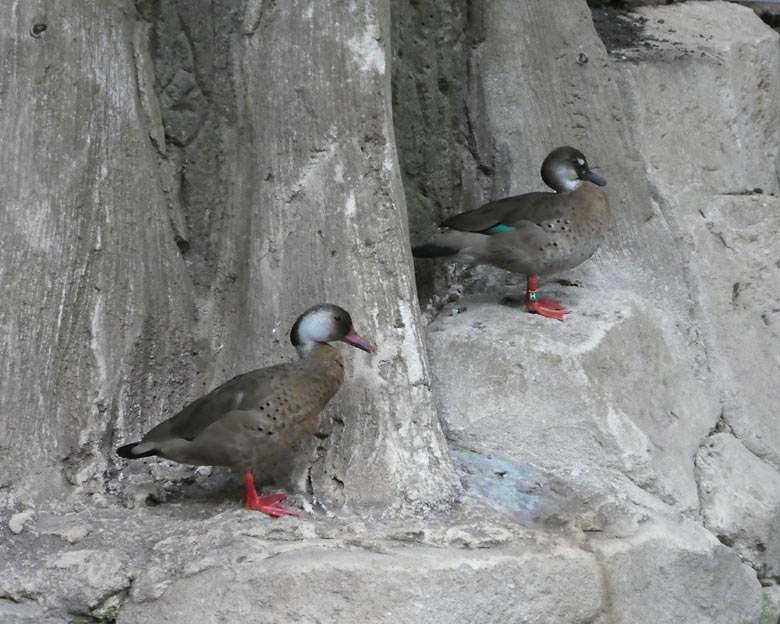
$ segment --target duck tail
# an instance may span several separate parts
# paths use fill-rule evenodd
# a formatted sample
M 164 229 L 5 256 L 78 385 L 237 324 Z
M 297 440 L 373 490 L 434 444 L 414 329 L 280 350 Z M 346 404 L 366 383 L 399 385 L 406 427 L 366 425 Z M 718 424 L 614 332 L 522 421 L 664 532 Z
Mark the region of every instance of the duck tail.
M 414 257 L 421 258 L 432 258 L 456 255 L 459 251 L 458 249 L 431 242 L 423 245 L 417 246 L 412 248 L 412 253 Z
M 116 449 L 116 453 L 121 457 L 127 459 L 134 459 L 156 455 L 157 451 L 153 449 L 145 452 L 133 453 L 133 449 L 141 443 L 136 441 L 135 443 L 127 444 Z

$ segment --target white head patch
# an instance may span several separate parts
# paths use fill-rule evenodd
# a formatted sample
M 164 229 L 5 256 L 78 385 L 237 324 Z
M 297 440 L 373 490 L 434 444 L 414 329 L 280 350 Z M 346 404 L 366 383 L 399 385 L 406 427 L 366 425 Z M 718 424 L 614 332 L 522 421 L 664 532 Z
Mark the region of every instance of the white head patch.
M 331 310 L 325 308 L 314 311 L 303 318 L 298 328 L 298 337 L 302 345 L 306 345 L 315 342 L 324 342 L 328 340 L 333 330 L 333 322 L 331 316 Z
M 560 165 L 555 169 L 554 174 L 555 177 L 559 182 L 563 190 L 570 192 L 578 188 L 582 181 L 578 177 L 574 168 L 569 165 Z

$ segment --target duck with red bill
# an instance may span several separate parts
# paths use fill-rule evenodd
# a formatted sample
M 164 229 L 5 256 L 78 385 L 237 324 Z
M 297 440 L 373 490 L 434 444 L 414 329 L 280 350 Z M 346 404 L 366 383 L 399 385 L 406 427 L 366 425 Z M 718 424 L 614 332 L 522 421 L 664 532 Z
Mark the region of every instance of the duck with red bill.
M 117 448 L 117 453 L 128 460 L 157 455 L 183 464 L 228 466 L 242 472 L 246 488 L 243 497 L 247 508 L 275 516 L 296 514 L 280 505 L 284 492 L 260 497 L 255 490 L 253 470 L 257 466 L 284 454 L 315 433 L 319 425 L 321 412 L 340 387 L 344 376 L 344 363 L 339 351 L 328 343 L 341 341 L 370 353 L 374 349 L 354 330 L 349 312 L 336 305 L 320 304 L 309 309 L 299 316 L 292 328 L 290 338 L 298 353 L 300 360 L 259 369 L 237 376 L 183 408 L 179 413 L 150 430 L 140 441 Z

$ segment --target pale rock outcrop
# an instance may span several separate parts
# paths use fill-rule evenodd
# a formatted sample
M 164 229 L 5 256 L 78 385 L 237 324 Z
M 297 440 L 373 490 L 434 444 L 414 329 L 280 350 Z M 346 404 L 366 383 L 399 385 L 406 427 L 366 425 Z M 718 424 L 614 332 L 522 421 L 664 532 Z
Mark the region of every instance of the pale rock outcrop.
M 633 536 L 623 539 L 604 539 L 597 535 L 590 540 L 603 563 L 608 586 L 609 613 L 613 619 L 605 618 L 605 622 L 684 622 L 692 624 L 710 624 L 714 622 L 738 622 L 746 624 L 757 622 L 762 610 L 762 589 L 755 579 L 754 570 L 739 561 L 730 550 L 721 544 L 697 523 L 684 519 L 670 520 L 651 520 Z
M 720 433 L 710 438 L 697 454 L 696 465 L 702 501 L 702 513 L 704 525 L 725 544 L 731 546 L 747 561 L 756 568 L 759 576 L 769 581 L 780 577 L 780 541 L 776 538 L 780 530 L 780 473 L 754 455 L 735 437 L 728 433 Z
M 577 496 L 564 497 L 572 505 L 563 515 L 587 533 L 592 548 L 606 559 L 611 615 L 618 622 L 756 622 L 763 607 L 758 573 L 767 584 L 772 546 L 759 546 L 777 521 L 776 401 L 779 343 L 773 326 L 777 300 L 778 174 L 780 59 L 777 36 L 746 8 L 719 2 L 689 2 L 609 14 L 614 24 L 630 25 L 635 41 L 602 53 L 575 14 L 557 21 L 552 7 L 533 6 L 535 23 L 549 26 L 512 39 L 507 3 L 484 5 L 484 30 L 507 35 L 481 42 L 470 57 L 480 86 L 469 103 L 478 146 L 486 146 L 494 174 L 463 192 L 466 207 L 521 190 L 540 190 L 537 161 L 555 144 L 572 143 L 607 179 L 616 222 L 604 248 L 586 265 L 540 284 L 541 291 L 569 305 L 573 313 L 562 326 L 500 304 L 500 297 L 519 279 L 487 269 L 454 271 L 467 296 L 445 306 L 429 326 L 429 344 L 440 410 L 451 442 L 463 452 L 487 456 L 496 465 L 495 480 L 523 474 L 511 512 L 529 521 L 547 490 L 581 493 L 592 514 L 578 514 Z M 706 449 L 725 427 L 737 435 L 736 445 L 752 460 L 737 462 L 741 454 L 721 452 L 707 461 Z M 747 515 L 745 499 L 726 502 L 730 488 L 743 489 L 757 480 L 755 516 Z M 483 500 L 485 490 L 507 506 L 490 480 L 466 477 L 467 494 Z M 559 55 L 551 55 L 544 42 L 566 41 Z M 705 494 L 704 476 L 719 495 Z M 579 69 L 570 54 L 582 50 Z M 533 123 L 542 115 L 548 125 Z
M 674 325 L 630 292 L 584 288 L 568 299 L 576 311 L 562 325 L 551 328 L 542 317 L 526 315 L 522 309 L 468 299 L 465 313 L 438 318 L 431 327 L 430 344 L 441 414 L 452 438 L 466 446 L 493 451 L 516 458 L 544 470 L 565 467 L 574 475 L 598 473 L 608 482 L 610 474 L 623 475 L 666 502 L 689 512 L 698 509 L 698 496 L 691 458 L 719 416 L 719 406 L 693 371 L 693 361 Z

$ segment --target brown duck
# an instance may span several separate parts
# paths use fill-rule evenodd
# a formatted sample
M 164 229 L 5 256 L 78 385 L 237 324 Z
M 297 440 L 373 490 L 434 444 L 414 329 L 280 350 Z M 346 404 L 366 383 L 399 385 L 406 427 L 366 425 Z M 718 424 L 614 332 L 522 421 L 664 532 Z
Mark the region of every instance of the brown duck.
M 413 255 L 422 258 L 453 256 L 456 260 L 472 264 L 487 264 L 527 276 L 526 310 L 562 321 L 568 312 L 558 301 L 537 298 L 537 276 L 560 272 L 577 266 L 592 256 L 598 248 L 609 225 L 610 207 L 606 194 L 598 187 L 606 185 L 606 180 L 590 169 L 584 155 L 574 148 L 565 146 L 554 149 L 544 160 L 541 170 L 542 181 L 557 192 L 534 192 L 493 201 L 473 210 L 453 216 L 441 224 L 449 229 L 433 242 L 414 248 Z
M 339 351 L 327 343 L 334 341 L 342 341 L 368 352 L 373 348 L 354 331 L 350 315 L 337 305 L 321 304 L 308 309 L 293 323 L 290 338 L 300 357 L 298 361 L 271 366 L 239 375 L 188 405 L 177 414 L 150 430 L 141 441 L 120 447 L 117 452 L 122 458 L 133 459 L 156 455 L 184 464 L 228 466 L 242 472 L 246 488 L 243 497 L 247 507 L 273 516 L 296 515 L 279 504 L 287 496 L 282 493 L 259 497 L 254 486 L 253 469 L 256 465 L 280 456 L 314 433 L 319 425 L 321 412 L 340 387 L 344 376 L 344 364 Z

